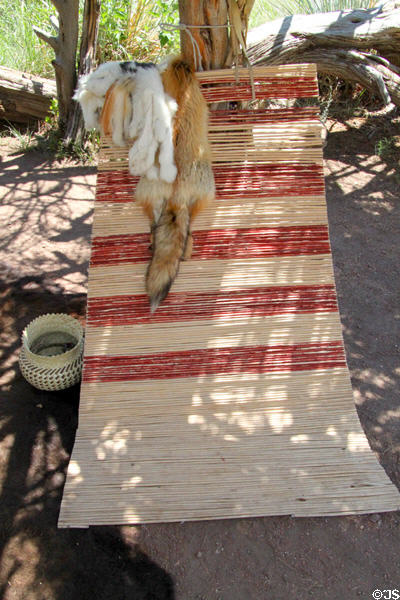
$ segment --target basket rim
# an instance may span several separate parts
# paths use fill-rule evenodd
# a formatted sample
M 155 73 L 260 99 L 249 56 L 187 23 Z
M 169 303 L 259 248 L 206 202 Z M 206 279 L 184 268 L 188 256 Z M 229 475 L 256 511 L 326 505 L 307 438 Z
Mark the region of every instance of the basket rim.
M 49 362 L 56 357 L 62 360 L 67 360 L 75 356 L 78 349 L 82 347 L 84 339 L 84 331 L 81 324 L 77 319 L 66 313 L 46 313 L 46 314 L 38 316 L 26 325 L 21 335 L 21 340 L 23 349 L 27 356 L 35 360 L 40 359 L 41 362 Z M 29 328 L 33 325 L 40 321 L 52 323 L 57 321 L 60 316 L 63 322 L 69 321 L 72 324 L 77 328 L 77 336 L 78 338 L 76 344 L 71 348 L 65 352 L 51 356 L 46 356 L 34 353 L 29 349 L 28 342 Z

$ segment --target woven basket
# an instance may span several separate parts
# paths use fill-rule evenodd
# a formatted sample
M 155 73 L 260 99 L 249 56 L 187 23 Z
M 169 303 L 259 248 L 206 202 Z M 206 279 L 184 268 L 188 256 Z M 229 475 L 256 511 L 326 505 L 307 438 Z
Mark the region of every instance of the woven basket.
M 82 369 L 83 343 L 83 328 L 77 320 L 66 314 L 47 314 L 34 319 L 25 329 L 22 334 L 22 346 L 19 361 L 21 372 L 25 379 L 35 387 L 41 390 L 54 391 L 68 388 L 80 381 Z

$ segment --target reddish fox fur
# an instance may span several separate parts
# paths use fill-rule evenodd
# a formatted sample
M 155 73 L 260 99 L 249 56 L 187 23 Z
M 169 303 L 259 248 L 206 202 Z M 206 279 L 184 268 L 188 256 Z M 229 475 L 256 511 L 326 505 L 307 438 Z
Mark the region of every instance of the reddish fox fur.
M 180 58 L 174 58 L 161 74 L 164 91 L 176 100 L 178 107 L 173 123 L 174 158 L 177 169 L 177 177 L 173 183 L 167 183 L 161 179 L 153 180 L 143 176 L 137 185 L 136 197 L 150 221 L 152 234 L 152 258 L 147 270 L 146 279 L 146 289 L 153 313 L 166 297 L 179 269 L 180 261 L 190 257 L 192 244 L 190 225 L 192 220 L 214 196 L 215 191 L 213 174 L 211 167 L 211 155 L 208 139 L 208 113 L 207 106 L 192 68 Z M 110 89 L 105 102 L 102 121 L 104 130 L 109 134 L 115 91 L 121 90 L 118 84 Z

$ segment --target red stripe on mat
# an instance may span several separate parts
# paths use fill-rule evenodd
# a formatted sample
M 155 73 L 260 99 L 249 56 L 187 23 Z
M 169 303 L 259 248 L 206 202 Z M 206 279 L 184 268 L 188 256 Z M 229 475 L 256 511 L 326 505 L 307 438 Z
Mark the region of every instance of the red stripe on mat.
M 286 372 L 316 370 L 346 366 L 342 342 L 337 341 L 314 344 L 263 346 L 236 348 L 198 349 L 194 351 L 168 352 L 159 354 L 128 356 L 87 356 L 84 360 L 83 383 L 108 382 L 195 377 L 202 376 L 246 373 L 251 374 L 260 374 L 281 371 Z
M 271 98 L 297 98 L 314 96 L 318 96 L 318 88 L 315 77 L 300 77 L 291 78 L 285 77 L 258 77 L 254 87 L 255 95 L 256 99 Z M 215 79 L 204 79 L 201 81 L 202 89 L 202 93 L 207 102 L 250 100 L 252 99 L 252 90 L 249 80 L 242 80 L 234 83 L 221 80 L 221 82 Z M 204 87 L 208 84 L 213 87 Z
M 217 199 L 244 198 L 302 196 L 311 195 L 322 195 L 324 191 L 324 182 L 322 166 L 318 165 L 265 164 L 267 165 L 249 165 L 238 168 L 234 166 L 217 165 L 213 166 L 216 187 Z
M 225 126 L 228 124 L 248 124 L 261 125 L 265 123 L 304 121 L 319 118 L 319 107 L 305 107 L 301 108 L 275 109 L 268 111 L 264 109 L 256 110 L 221 110 L 211 111 L 209 117 L 209 122 L 211 126 L 221 125 Z
M 218 199 L 270 197 L 281 196 L 294 196 L 319 195 L 324 194 L 324 183 L 322 167 L 318 165 L 276 164 L 267 164 L 265 165 L 251 165 L 240 167 L 233 165 L 213 165 L 216 188 L 216 195 Z M 138 178 L 131 176 L 127 170 L 98 172 L 96 202 L 124 203 L 133 201 L 135 188 Z
M 193 249 L 192 260 L 225 259 L 242 259 L 321 254 L 330 253 L 329 235 L 327 225 L 317 226 L 299 226 L 268 228 L 246 229 L 205 230 L 193 232 Z M 150 239 L 149 234 L 126 234 L 92 238 L 91 267 L 132 263 L 147 262 L 151 255 L 149 247 Z
M 126 170 L 122 170 L 99 171 L 97 177 L 96 202 L 104 202 L 121 203 L 132 202 L 134 198 L 134 190 L 139 179 L 139 177 L 133 176 Z
M 177 321 L 189 321 L 206 319 L 260 317 L 275 315 L 328 312 L 338 311 L 334 285 L 317 286 L 262 287 L 244 291 L 198 293 L 194 292 L 182 293 L 171 293 L 153 315 L 150 314 L 148 298 L 144 295 L 123 295 L 108 297 L 88 298 L 88 306 L 87 325 L 92 327 L 111 326 L 118 326 Z

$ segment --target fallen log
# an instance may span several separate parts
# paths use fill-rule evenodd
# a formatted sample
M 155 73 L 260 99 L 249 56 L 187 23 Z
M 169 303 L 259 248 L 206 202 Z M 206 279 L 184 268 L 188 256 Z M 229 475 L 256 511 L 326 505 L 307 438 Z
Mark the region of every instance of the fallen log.
M 340 78 L 358 83 L 381 97 L 385 106 L 400 105 L 400 0 L 393 0 L 369 9 L 357 9 L 307 15 L 295 15 L 272 21 L 250 31 L 247 38 L 247 54 L 252 65 L 312 62 L 316 63 L 319 72 L 334 75 Z
M 31 123 L 38 120 L 42 120 L 48 115 L 52 99 L 56 97 L 56 85 L 54 81 L 21 72 L 10 68 L 0 67 L 0 119 L 5 119 L 11 122 L 24 123 Z

